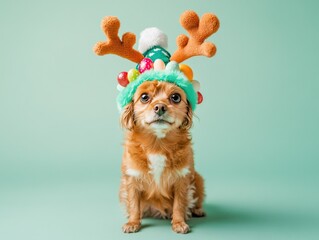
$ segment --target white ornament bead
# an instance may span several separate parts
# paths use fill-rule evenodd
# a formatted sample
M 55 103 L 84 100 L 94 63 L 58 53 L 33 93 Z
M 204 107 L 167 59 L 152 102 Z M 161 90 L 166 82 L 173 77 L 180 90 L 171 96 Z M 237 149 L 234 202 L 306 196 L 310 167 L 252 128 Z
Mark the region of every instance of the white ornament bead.
M 154 70 L 159 71 L 160 70 L 164 70 L 165 68 L 165 63 L 160 59 L 156 59 L 154 63 Z
M 192 83 L 195 91 L 198 92 L 200 89 L 200 84 L 197 80 L 193 80 Z
M 119 84 L 117 86 L 117 90 L 120 92 L 124 89 L 126 88 L 124 87 Z

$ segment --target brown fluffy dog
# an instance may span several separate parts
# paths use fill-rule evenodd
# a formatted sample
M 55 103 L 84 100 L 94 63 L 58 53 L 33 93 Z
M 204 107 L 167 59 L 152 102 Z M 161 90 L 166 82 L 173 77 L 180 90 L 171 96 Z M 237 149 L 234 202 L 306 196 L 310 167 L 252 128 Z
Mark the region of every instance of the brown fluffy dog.
M 128 216 L 128 222 L 122 227 L 125 233 L 137 232 L 141 226 L 141 220 L 143 216 L 157 216 L 165 218 L 172 218 L 172 229 L 178 233 L 188 233 L 189 227 L 185 221 L 192 215 L 203 216 L 202 204 L 204 196 L 203 178 L 194 170 L 193 152 L 189 130 L 192 124 L 192 110 L 182 89 L 171 83 L 155 81 L 147 81 L 139 86 L 131 103 L 125 107 L 121 117 L 121 125 L 127 129 L 122 166 L 122 175 L 120 191 L 120 200 L 125 205 Z

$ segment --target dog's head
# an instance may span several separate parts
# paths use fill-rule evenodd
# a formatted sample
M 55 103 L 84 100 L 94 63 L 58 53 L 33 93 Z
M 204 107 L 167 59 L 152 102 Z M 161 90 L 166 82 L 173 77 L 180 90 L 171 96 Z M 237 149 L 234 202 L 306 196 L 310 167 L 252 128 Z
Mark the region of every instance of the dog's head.
M 193 115 L 191 107 L 187 100 L 185 92 L 180 88 L 172 83 L 156 81 L 147 81 L 140 85 L 134 95 L 132 102 L 125 107 L 121 116 L 121 123 L 124 128 L 131 130 L 138 126 L 138 127 L 152 131 L 158 138 L 163 138 L 170 130 L 188 130 L 192 124 L 192 115 Z

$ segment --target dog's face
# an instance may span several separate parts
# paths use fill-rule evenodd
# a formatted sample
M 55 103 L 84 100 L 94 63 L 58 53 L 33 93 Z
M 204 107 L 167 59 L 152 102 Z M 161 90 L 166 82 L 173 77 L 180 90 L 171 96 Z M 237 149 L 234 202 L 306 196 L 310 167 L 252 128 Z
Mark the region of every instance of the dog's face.
M 146 81 L 138 87 L 133 99 L 132 103 L 126 106 L 123 112 L 121 119 L 122 126 L 131 130 L 136 126 L 153 131 L 160 139 L 168 132 L 175 129 L 189 129 L 192 124 L 192 112 L 191 107 L 187 100 L 186 95 L 182 89 L 172 83 L 155 81 Z

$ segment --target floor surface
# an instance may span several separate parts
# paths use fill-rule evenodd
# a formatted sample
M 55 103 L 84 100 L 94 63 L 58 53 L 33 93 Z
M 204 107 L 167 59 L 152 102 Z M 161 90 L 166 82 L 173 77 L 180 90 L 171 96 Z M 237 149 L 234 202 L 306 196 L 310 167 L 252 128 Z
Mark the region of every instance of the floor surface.
M 0 212 L 0 239 L 7 240 L 28 239 L 32 240 L 55 239 L 64 240 L 75 239 L 79 240 L 90 239 L 110 239 L 114 240 L 121 239 L 318 239 L 319 234 L 318 207 L 318 197 L 311 198 L 313 192 L 316 188 L 309 185 L 307 190 L 301 185 L 283 184 L 279 185 L 274 182 L 263 183 L 259 182 L 246 182 L 230 181 L 216 182 L 206 181 L 207 196 L 205 203 L 205 209 L 207 216 L 203 218 L 194 218 L 189 221 L 191 232 L 186 235 L 180 235 L 172 232 L 169 220 L 151 219 L 143 219 L 141 232 L 133 234 L 125 234 L 121 232 L 121 227 L 125 220 L 124 215 L 118 200 L 118 179 L 97 178 L 92 180 L 78 180 L 63 179 L 51 181 L 45 179 L 37 184 L 31 183 L 6 185 L 1 187 Z

